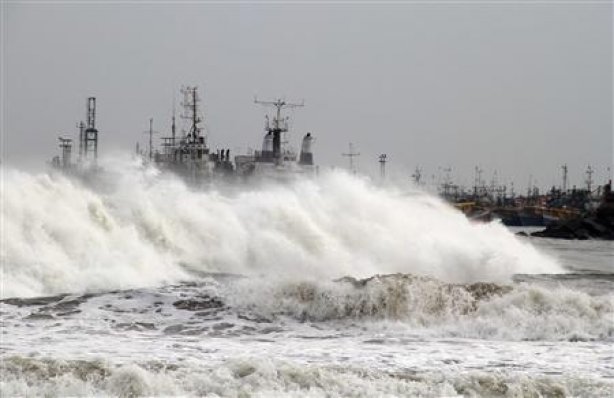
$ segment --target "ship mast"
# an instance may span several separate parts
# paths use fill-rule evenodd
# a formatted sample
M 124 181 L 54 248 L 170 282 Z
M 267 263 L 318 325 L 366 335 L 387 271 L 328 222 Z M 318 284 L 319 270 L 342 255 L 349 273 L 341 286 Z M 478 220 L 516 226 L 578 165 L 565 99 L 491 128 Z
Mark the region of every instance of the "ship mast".
M 411 177 L 416 185 L 419 186 L 421 182 L 422 173 L 422 169 L 418 166 L 415 169 L 415 170 Z
M 349 145 L 349 152 L 347 153 L 343 153 L 342 156 L 345 156 L 349 158 L 349 164 L 350 170 L 353 174 L 357 174 L 354 166 L 354 157 L 360 156 L 360 153 L 356 152 L 354 152 L 354 147 L 352 142 L 350 142 Z
M 86 120 L 87 121 L 86 128 L 83 133 L 83 140 L 84 146 L 83 153 L 85 158 L 92 156 L 94 163 L 97 159 L 98 139 L 98 131 L 95 126 L 96 112 L 96 97 L 89 97 L 87 101 L 87 105 Z
M 149 153 L 148 155 L 150 163 L 153 159 L 153 136 L 154 134 L 158 134 L 158 132 L 153 130 L 153 118 L 149 118 L 149 129 L 148 131 L 144 131 L 144 133 L 149 135 Z
M 276 108 L 276 115 L 273 119 L 272 125 L 269 123 L 268 118 L 265 127 L 265 131 L 272 134 L 273 138 L 273 157 L 277 159 L 281 158 L 281 133 L 286 133 L 288 130 L 288 117 L 282 118 L 281 111 L 285 108 L 289 108 L 304 107 L 304 101 L 300 103 L 289 103 L 284 100 L 278 99 L 275 101 L 262 101 L 255 98 L 253 102 L 265 106 L 272 106 Z
M 184 96 L 182 104 L 185 110 L 181 117 L 182 118 L 190 121 L 191 124 L 187 134 L 189 142 L 198 143 L 201 136 L 201 128 L 199 124 L 202 120 L 199 114 L 198 108 L 198 104 L 200 101 L 197 90 L 199 89 L 196 86 L 192 87 L 188 86 L 182 88 L 181 91 Z
M 379 157 L 380 169 L 381 179 L 384 180 L 385 180 L 385 175 L 386 175 L 385 171 L 385 167 L 387 160 L 387 155 L 385 154 L 381 154 Z
M 567 164 L 563 164 L 565 165 L 561 166 L 563 174 L 562 192 L 565 193 L 566 193 L 567 189 L 567 183 L 568 173 L 568 169 Z
M 176 113 L 175 98 L 173 98 L 173 111 L 172 115 L 171 134 L 171 145 L 174 149 L 176 142 Z
M 590 197 L 593 181 L 592 176 L 594 172 L 593 167 L 592 169 L 591 165 L 588 165 L 586 172 L 587 177 L 586 180 L 587 190 Z

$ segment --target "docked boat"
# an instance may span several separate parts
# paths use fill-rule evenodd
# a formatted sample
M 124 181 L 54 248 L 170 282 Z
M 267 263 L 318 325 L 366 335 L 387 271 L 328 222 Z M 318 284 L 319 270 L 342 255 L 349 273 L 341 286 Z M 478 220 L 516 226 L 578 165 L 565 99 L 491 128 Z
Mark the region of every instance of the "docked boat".
M 181 91 L 183 95 L 181 118 L 186 121 L 185 128 L 178 132 L 176 117 L 173 113 L 170 135 L 162 136 L 160 146 L 154 145 L 153 119 L 150 119 L 149 140 L 148 148 L 144 149 L 137 144 L 136 153 L 145 163 L 153 166 L 164 172 L 171 172 L 180 176 L 192 185 L 205 185 L 216 180 L 237 180 L 258 178 L 289 179 L 299 175 L 313 175 L 316 169 L 312 150 L 314 139 L 311 133 L 307 133 L 303 136 L 299 154 L 288 143 L 289 117 L 283 115 L 283 111 L 290 108 L 301 107 L 305 104 L 290 103 L 280 99 L 273 101 L 261 101 L 256 98 L 254 103 L 274 108 L 274 113 L 270 119 L 267 114 L 262 142 L 262 149 L 232 157 L 229 149 L 211 150 L 208 144 L 199 105 L 201 101 L 197 87 L 184 87 Z M 86 123 L 79 122 L 79 153 L 75 162 L 72 158 L 72 138 L 60 137 L 61 154 L 52 159 L 51 166 L 68 174 L 83 174 L 87 168 L 89 173 L 97 168 L 96 163 L 98 156 L 98 141 L 99 133 L 95 126 L 96 110 L 96 98 L 90 97 L 87 103 Z

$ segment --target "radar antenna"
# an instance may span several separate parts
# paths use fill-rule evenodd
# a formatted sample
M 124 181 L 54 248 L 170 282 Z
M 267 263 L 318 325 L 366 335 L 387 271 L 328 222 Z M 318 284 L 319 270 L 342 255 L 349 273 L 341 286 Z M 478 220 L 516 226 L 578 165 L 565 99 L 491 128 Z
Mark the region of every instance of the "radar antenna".
M 276 108 L 276 114 L 271 124 L 267 116 L 267 119 L 265 127 L 265 131 L 272 134 L 273 138 L 273 157 L 278 160 L 281 156 L 281 133 L 286 133 L 288 130 L 288 117 L 283 118 L 281 114 L 282 109 L 290 109 L 304 106 L 304 100 L 300 103 L 290 103 L 278 98 L 276 101 L 262 101 L 255 97 L 254 99 L 254 103 L 262 105 Z

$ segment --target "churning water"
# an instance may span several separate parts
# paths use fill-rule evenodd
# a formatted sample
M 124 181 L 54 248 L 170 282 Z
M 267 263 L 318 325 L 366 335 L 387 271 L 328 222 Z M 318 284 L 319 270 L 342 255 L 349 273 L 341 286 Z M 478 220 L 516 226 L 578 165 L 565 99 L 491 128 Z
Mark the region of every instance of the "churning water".
M 2 169 L 2 299 L 2 368 L 1 395 L 100 396 L 170 395 L 247 396 L 519 396 L 614 395 L 614 283 L 613 246 L 608 242 L 561 242 L 519 238 L 500 224 L 474 224 L 436 198 L 410 188 L 383 187 L 339 171 L 292 182 L 234 186 L 214 185 L 205 190 L 192 190 L 177 179 L 129 160 L 114 159 L 95 180 L 78 182 L 53 173 L 33 174 L 6 168 Z

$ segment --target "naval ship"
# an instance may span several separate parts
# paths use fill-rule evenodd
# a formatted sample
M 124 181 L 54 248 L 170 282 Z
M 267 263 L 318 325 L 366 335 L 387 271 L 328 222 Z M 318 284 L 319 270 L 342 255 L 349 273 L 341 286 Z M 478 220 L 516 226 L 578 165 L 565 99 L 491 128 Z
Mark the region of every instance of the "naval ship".
M 211 150 L 207 142 L 207 136 L 203 127 L 203 118 L 199 109 L 200 99 L 197 87 L 184 87 L 180 90 L 183 95 L 181 118 L 185 120 L 187 127 L 178 134 L 175 113 L 173 112 L 170 135 L 161 138 L 161 144 L 155 148 L 153 141 L 153 119 L 150 119 L 149 144 L 147 150 L 142 150 L 137 143 L 136 153 L 145 164 L 153 166 L 164 172 L 172 172 L 193 185 L 205 185 L 216 180 L 239 180 L 259 178 L 270 179 L 288 179 L 300 175 L 313 175 L 316 171 L 312 149 L 314 140 L 312 134 L 308 132 L 303 137 L 299 154 L 288 145 L 286 137 L 289 131 L 289 117 L 282 115 L 285 109 L 303 107 L 304 103 L 291 103 L 281 99 L 273 101 L 261 101 L 255 98 L 254 103 L 275 109 L 271 119 L 265 115 L 265 126 L 262 141 L 262 149 L 232 157 L 229 149 Z M 79 155 L 76 163 L 72 161 L 72 138 L 59 137 L 62 153 L 52 159 L 52 166 L 70 174 L 79 174 L 97 167 L 99 133 L 95 126 L 96 112 L 96 98 L 90 97 L 87 102 L 86 123 L 79 122 Z

